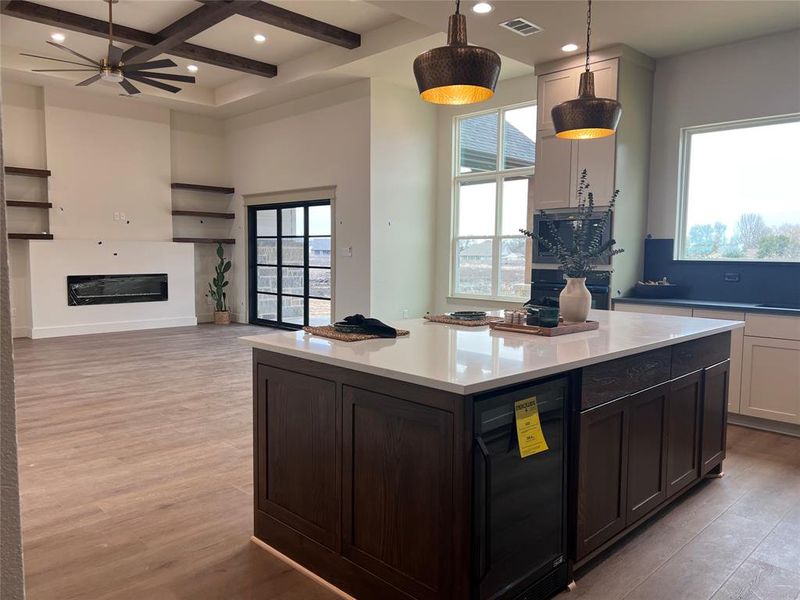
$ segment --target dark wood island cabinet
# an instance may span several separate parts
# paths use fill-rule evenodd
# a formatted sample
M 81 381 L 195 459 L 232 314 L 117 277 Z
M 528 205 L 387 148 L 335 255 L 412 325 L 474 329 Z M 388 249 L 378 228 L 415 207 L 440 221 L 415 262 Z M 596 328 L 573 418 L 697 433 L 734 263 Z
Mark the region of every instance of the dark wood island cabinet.
M 710 473 L 720 473 L 725 451 L 728 357 L 732 324 L 715 320 L 702 337 L 582 365 L 580 360 L 533 377 L 499 377 L 485 385 L 424 385 L 415 377 L 391 377 L 375 368 L 349 368 L 333 353 L 358 352 L 357 348 L 335 349 L 317 358 L 306 351 L 303 334 L 283 334 L 287 346 L 305 347 L 295 352 L 270 342 L 276 335 L 248 338 L 254 349 L 254 417 L 255 537 L 347 593 L 359 599 L 510 599 L 531 600 L 550 598 L 572 581 L 572 572 L 673 501 Z M 521 459 L 516 434 L 482 436 L 478 414 L 482 403 L 519 400 L 537 396 L 542 426 L 549 448 L 541 454 Z M 527 564 L 526 546 L 510 536 L 519 549 L 503 547 L 503 533 L 513 527 L 528 532 L 531 544 L 557 544 L 564 552 L 549 555 L 547 566 Z M 521 477 L 548 477 L 555 495 L 537 498 Z M 510 416 L 495 409 L 496 419 L 507 419 L 495 431 L 514 431 Z M 520 357 L 531 349 L 528 340 L 512 333 Z M 432 326 L 459 336 L 458 328 L 421 323 L 411 337 Z M 376 352 L 408 342 L 379 340 Z M 563 397 L 563 420 L 555 411 Z M 509 343 L 494 336 L 490 344 Z M 505 489 L 505 496 L 493 495 L 495 489 Z

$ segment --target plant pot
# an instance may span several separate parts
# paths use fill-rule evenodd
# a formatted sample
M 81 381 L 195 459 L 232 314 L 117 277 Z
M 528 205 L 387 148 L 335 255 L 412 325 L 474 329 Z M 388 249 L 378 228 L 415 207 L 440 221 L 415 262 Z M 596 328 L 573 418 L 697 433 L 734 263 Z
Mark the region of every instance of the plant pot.
M 217 325 L 229 325 L 231 321 L 230 318 L 230 310 L 224 311 L 214 311 L 214 323 Z
M 559 295 L 559 306 L 561 314 L 565 323 L 581 323 L 586 321 L 591 305 L 591 294 L 585 284 L 586 278 L 569 278 L 568 276 L 566 285 Z

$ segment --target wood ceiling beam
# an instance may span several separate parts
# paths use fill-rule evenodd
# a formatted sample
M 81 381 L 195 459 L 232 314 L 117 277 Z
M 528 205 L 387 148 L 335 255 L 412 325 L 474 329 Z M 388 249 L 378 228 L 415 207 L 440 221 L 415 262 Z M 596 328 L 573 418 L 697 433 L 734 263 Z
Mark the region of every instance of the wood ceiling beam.
M 126 50 L 123 56 L 123 62 L 146 62 L 161 54 L 169 51 L 189 39 L 225 20 L 240 11 L 258 2 L 258 0 L 218 0 L 213 3 L 205 4 L 192 12 L 182 17 L 155 34 L 160 40 L 154 45 L 147 47 L 141 47 L 135 46 Z
M 358 48 L 361 44 L 361 38 L 360 34 L 294 12 L 266 2 L 259 1 L 249 6 L 242 5 L 238 11 L 240 15 L 283 29 L 322 41 L 350 49 Z M 219 0 L 197 0 L 207 5 L 215 3 Z
M 38 4 L 24 0 L 3 1 L 0 7 L 1 14 L 89 35 L 106 38 L 108 33 L 108 22 Z M 182 42 L 163 53 L 263 77 L 274 77 L 278 73 L 275 65 L 188 43 Z M 162 42 L 162 38 L 157 34 L 146 32 L 114 23 L 114 40 L 140 47 L 150 48 Z

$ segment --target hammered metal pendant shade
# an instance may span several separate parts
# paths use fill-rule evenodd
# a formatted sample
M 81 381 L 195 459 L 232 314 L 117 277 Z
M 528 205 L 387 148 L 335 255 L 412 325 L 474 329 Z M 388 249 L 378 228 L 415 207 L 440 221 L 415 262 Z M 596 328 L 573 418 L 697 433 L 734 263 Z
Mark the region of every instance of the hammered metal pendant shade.
M 607 137 L 615 134 L 622 112 L 621 104 L 615 100 L 604 98 L 596 98 L 594 91 L 594 74 L 590 71 L 586 71 L 580 76 L 579 98 L 563 102 L 550 110 L 557 138 L 566 139 L 593 139 Z
M 471 104 L 485 101 L 493 96 L 501 66 L 500 56 L 490 49 L 467 45 L 466 20 L 464 15 L 457 13 L 450 16 L 448 31 L 448 45 L 432 49 L 421 54 L 414 61 L 414 72 L 421 98 L 426 101 L 437 104 L 456 105 Z

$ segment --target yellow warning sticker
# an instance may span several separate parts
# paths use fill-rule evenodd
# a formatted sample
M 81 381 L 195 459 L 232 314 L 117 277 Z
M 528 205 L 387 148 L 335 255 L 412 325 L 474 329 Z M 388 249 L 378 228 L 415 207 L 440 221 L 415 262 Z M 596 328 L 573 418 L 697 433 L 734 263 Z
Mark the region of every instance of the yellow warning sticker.
M 543 432 L 540 420 L 537 403 L 537 397 L 533 397 L 515 402 L 515 417 L 520 453 L 522 458 L 535 454 L 543 452 L 549 449 Z

